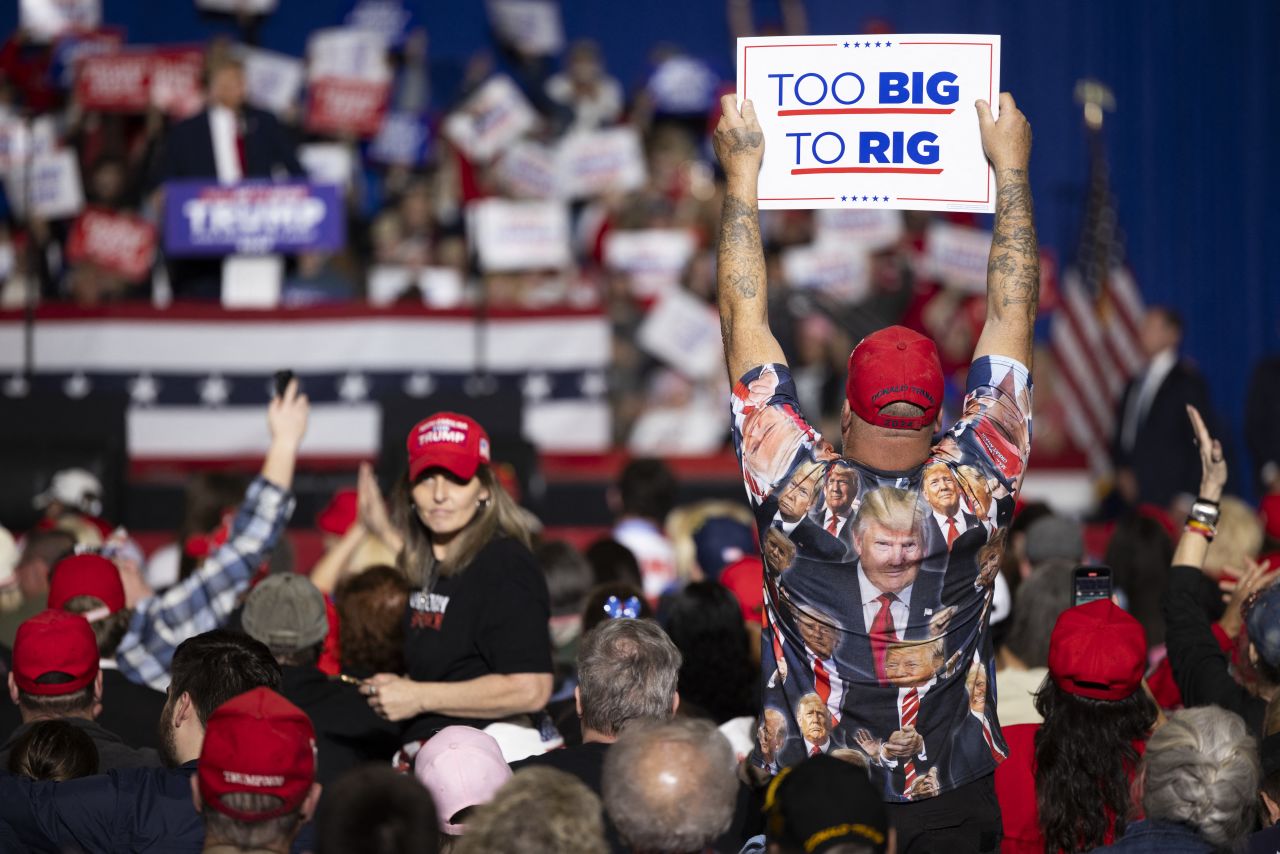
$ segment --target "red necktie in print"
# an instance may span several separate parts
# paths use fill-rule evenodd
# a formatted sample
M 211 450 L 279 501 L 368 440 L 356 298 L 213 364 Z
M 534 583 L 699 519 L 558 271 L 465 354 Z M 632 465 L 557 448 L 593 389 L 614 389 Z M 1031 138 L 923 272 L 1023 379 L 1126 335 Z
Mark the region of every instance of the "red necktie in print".
M 826 526 L 826 531 L 834 536 L 837 536 L 837 531 L 838 517 L 833 513 Z
M 828 702 L 831 691 L 830 676 L 820 659 L 814 658 L 815 690 L 825 705 Z
M 998 764 L 1008 757 L 996 746 L 988 721 L 983 717 L 982 724 L 984 737 L 992 756 Z
M 947 534 L 947 545 L 949 551 L 952 545 L 959 534 L 954 517 L 948 517 L 947 522 L 948 527 Z
M 819 746 L 816 745 L 812 747 L 809 756 L 816 756 L 822 753 L 822 752 Z
M 887 685 L 888 681 L 885 669 L 885 663 L 888 645 L 896 641 L 896 630 L 890 606 L 895 599 L 893 594 L 886 593 L 876 598 L 881 604 L 881 608 L 874 618 L 870 631 L 870 641 L 873 653 L 877 678 L 882 685 Z
M 902 700 L 901 709 L 901 724 L 903 729 L 916 727 L 919 705 L 919 695 L 915 687 L 908 689 Z M 905 779 L 903 795 L 908 795 L 917 776 L 914 759 L 907 759 L 904 765 Z

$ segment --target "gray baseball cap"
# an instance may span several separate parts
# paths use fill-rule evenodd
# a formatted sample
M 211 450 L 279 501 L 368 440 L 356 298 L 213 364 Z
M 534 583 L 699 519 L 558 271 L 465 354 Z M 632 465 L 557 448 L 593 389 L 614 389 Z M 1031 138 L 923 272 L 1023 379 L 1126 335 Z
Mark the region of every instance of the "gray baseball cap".
M 268 646 L 275 655 L 288 654 L 317 644 L 327 636 L 329 626 L 324 596 L 306 576 L 289 573 L 270 575 L 253 589 L 246 600 L 242 616 L 242 628 L 250 636 Z
M 1062 516 L 1050 515 L 1036 520 L 1026 529 L 1026 555 L 1029 562 L 1035 566 L 1049 559 L 1060 559 L 1079 562 L 1084 554 L 1083 528 L 1079 522 Z

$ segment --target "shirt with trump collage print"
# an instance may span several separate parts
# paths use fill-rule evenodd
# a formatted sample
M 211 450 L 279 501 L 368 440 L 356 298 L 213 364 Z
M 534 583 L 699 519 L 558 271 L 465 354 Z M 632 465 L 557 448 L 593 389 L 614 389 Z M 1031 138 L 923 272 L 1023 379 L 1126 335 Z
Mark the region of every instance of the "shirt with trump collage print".
M 921 465 L 904 472 L 883 472 L 838 455 L 800 413 L 791 372 L 781 363 L 755 367 L 739 381 L 731 397 L 734 439 L 749 500 L 755 513 L 765 566 L 765 620 L 762 638 L 762 711 L 752 762 L 773 772 L 821 752 L 867 766 L 887 802 L 908 802 L 936 795 L 990 774 L 1007 753 L 995 709 L 994 659 L 988 629 L 994 586 L 1030 448 L 1032 383 L 1026 366 L 1006 357 L 987 356 L 972 362 L 961 418 L 941 436 Z

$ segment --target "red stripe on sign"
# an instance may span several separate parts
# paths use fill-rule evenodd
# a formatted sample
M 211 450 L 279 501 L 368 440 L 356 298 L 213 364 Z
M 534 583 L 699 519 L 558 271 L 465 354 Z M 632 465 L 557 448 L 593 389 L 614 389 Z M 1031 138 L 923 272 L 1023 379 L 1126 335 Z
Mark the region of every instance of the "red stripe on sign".
M 888 167 L 816 167 L 814 168 L 800 168 L 792 169 L 790 174 L 795 175 L 818 174 L 847 174 L 851 173 L 866 174 L 938 174 L 942 172 L 942 168 Z

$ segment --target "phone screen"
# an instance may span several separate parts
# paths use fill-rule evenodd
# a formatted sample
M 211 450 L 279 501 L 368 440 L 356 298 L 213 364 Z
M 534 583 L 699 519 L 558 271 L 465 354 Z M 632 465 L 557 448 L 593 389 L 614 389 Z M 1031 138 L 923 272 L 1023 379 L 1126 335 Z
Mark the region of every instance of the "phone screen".
M 1101 599 L 1109 599 L 1112 595 L 1112 581 L 1110 567 L 1079 567 L 1074 571 L 1073 586 L 1073 606 Z

